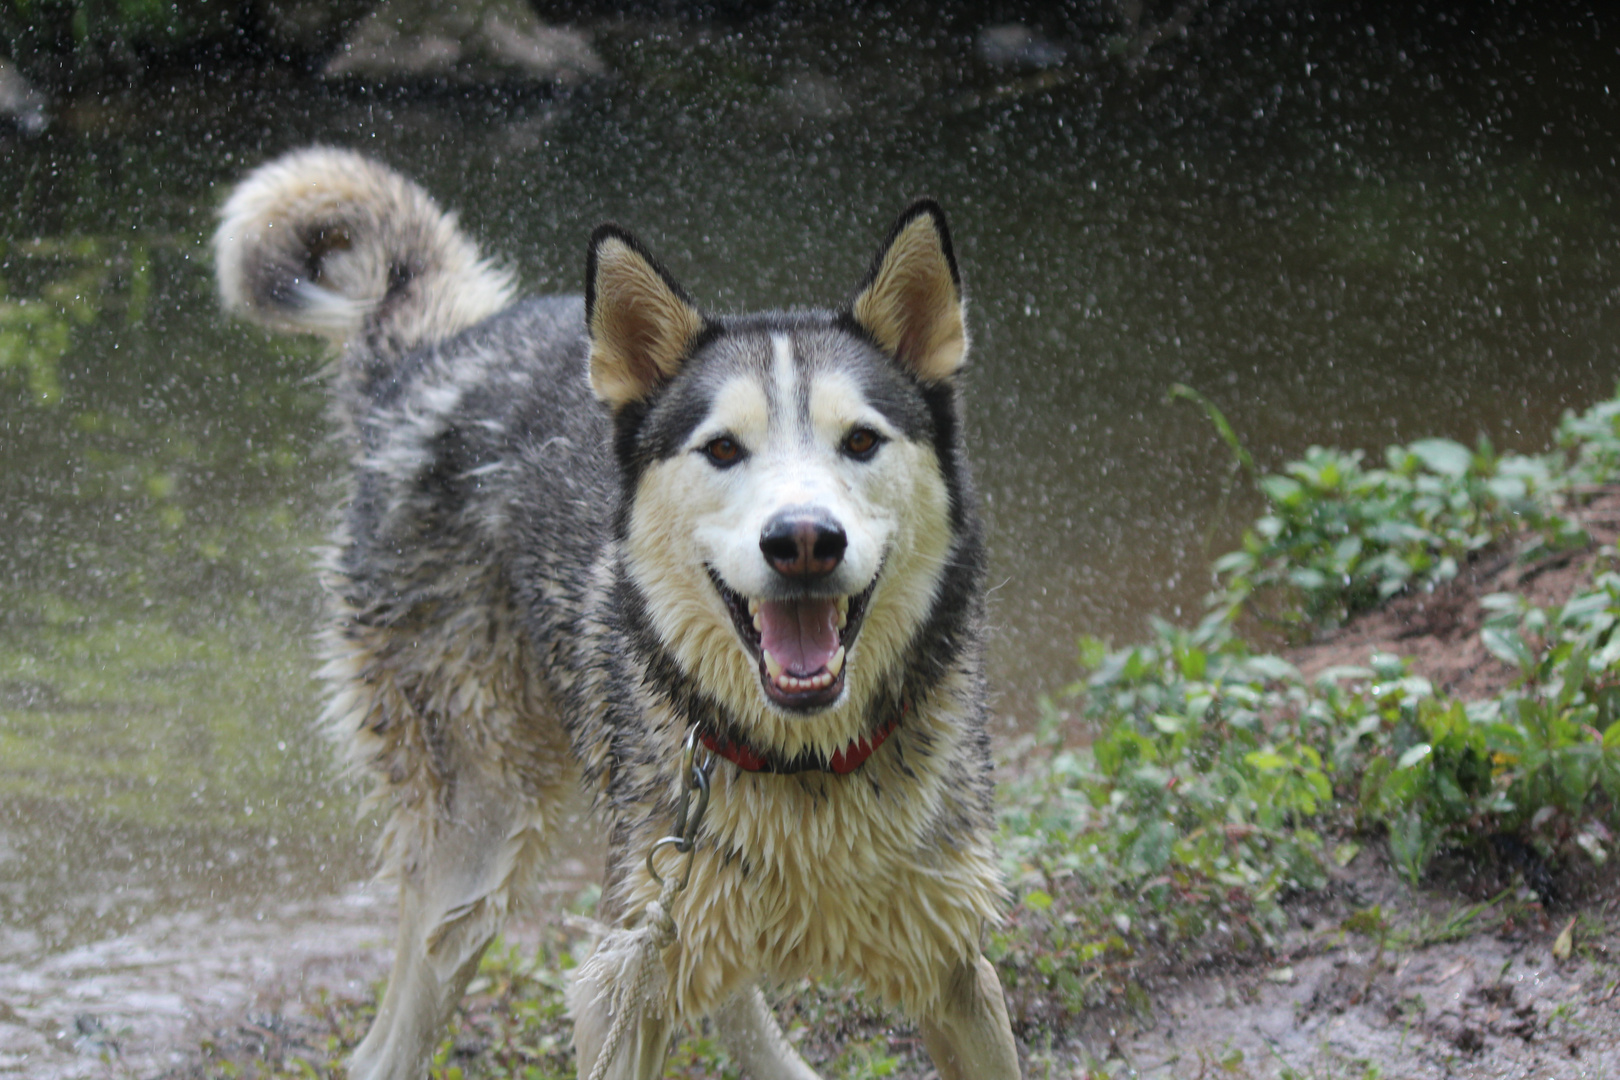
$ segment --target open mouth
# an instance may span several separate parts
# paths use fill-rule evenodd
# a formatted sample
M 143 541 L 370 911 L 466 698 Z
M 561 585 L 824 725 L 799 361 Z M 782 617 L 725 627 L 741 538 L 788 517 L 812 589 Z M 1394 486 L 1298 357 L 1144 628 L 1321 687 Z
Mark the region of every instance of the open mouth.
M 875 583 L 853 596 L 829 597 L 806 596 L 777 600 L 746 598 L 727 587 L 711 567 L 710 577 L 727 606 L 739 635 L 756 659 L 766 697 L 782 707 L 802 711 L 818 710 L 835 702 L 842 693 L 847 672 L 846 657 L 862 622 Z

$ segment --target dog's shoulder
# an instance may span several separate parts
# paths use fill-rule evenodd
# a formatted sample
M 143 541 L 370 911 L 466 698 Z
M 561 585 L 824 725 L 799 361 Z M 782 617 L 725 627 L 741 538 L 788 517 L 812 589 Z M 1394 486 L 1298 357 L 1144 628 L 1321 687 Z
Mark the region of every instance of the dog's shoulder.
M 354 495 L 348 512 L 345 561 L 352 576 L 371 578 L 401 552 L 410 552 L 412 575 L 439 573 L 468 560 L 509 560 L 528 543 L 566 547 L 583 560 L 600 541 L 613 481 L 607 417 L 586 382 L 583 302 L 578 296 L 545 296 L 523 300 L 456 335 L 414 351 L 366 386 L 366 404 L 359 412 Z

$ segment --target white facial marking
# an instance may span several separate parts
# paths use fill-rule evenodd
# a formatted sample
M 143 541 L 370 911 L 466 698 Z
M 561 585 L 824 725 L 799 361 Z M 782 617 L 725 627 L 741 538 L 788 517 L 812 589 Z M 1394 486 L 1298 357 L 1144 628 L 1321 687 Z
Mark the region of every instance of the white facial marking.
M 796 414 L 797 376 L 791 338 L 786 333 L 775 333 L 771 335 L 773 359 L 773 387 L 776 401 L 777 413 L 776 421 L 785 432 L 793 425 Z

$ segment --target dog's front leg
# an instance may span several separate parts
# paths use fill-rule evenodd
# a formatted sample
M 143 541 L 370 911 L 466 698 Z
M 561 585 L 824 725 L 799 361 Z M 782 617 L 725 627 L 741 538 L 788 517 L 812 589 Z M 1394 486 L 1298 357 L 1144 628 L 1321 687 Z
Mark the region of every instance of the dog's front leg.
M 400 917 L 396 935 L 394 964 L 375 1021 L 350 1061 L 350 1080 L 419 1080 L 426 1075 L 429 1059 L 484 950 L 500 929 L 521 879 L 531 876 L 548 834 L 538 809 L 497 778 L 466 767 L 458 771 L 447 801 L 425 822 L 403 808 L 391 826 L 411 849 L 399 856 Z
M 734 996 L 714 1017 L 725 1046 L 751 1080 L 819 1080 L 818 1076 L 788 1041 L 759 988 L 751 987 Z
M 1017 1080 L 1022 1074 L 999 979 L 992 965 L 981 954 L 974 963 L 957 964 L 947 976 L 943 998 L 937 1014 L 920 1018 L 920 1025 L 926 1049 L 943 1080 Z

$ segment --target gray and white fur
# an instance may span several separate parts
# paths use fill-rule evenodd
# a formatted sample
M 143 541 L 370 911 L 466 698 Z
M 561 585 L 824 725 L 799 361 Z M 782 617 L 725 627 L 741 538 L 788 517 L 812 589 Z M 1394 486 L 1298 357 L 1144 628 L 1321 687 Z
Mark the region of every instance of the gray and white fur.
M 354 469 L 349 499 L 327 568 L 326 727 L 369 774 L 389 815 L 381 855 L 401 894 L 394 967 L 376 1021 L 349 1064 L 355 1080 L 415 1080 L 502 919 L 528 896 L 582 791 L 607 835 L 602 919 L 629 925 L 659 893 L 645 862 L 681 797 L 681 752 L 693 729 L 729 753 L 712 768 L 713 799 L 698 835 L 689 886 L 672 903 L 677 942 L 662 953 L 668 998 L 606 1067 L 619 1080 L 659 1076 L 673 1027 L 708 1016 L 754 1080 L 805 1080 L 815 1075 L 783 1037 L 759 989 L 811 976 L 856 981 L 915 1019 L 942 1078 L 1011 1080 L 1020 1070 L 999 983 L 979 944 L 1004 904 L 995 853 L 982 668 L 984 548 L 962 440 L 958 377 L 967 349 L 961 288 L 943 213 L 926 200 L 905 211 L 844 307 L 725 318 L 701 311 L 629 232 L 602 226 L 588 245 L 586 295 L 513 300 L 513 286 L 418 186 L 354 152 L 312 147 L 258 167 L 229 196 L 214 245 L 225 307 L 275 327 L 324 333 L 339 344 L 333 402 Z M 585 978 L 569 993 L 581 1076 L 590 1075 L 607 1034 L 610 990 Z

